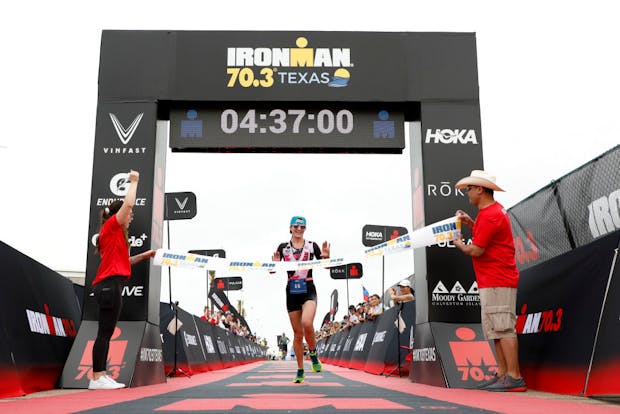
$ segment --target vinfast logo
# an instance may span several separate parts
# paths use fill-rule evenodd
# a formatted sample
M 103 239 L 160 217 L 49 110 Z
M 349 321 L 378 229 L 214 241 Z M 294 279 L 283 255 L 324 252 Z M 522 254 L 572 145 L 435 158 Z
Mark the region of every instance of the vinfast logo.
M 143 113 L 138 114 L 134 119 L 132 123 L 126 128 L 120 122 L 115 114 L 109 113 L 112 123 L 119 138 L 124 146 L 130 141 L 138 127 L 143 116 Z
M 433 289 L 431 299 L 433 305 L 438 306 L 479 306 L 479 294 L 477 282 L 475 280 L 467 291 L 459 281 L 456 281 L 452 288 L 448 290 L 441 280 L 440 280 Z
M 176 202 L 179 207 L 179 209 L 183 210 L 189 198 L 190 197 L 186 197 L 182 202 L 177 198 L 175 197 Z
M 596 238 L 620 229 L 620 189 L 616 189 L 607 196 L 603 196 L 595 200 L 587 206 L 588 208 L 588 221 L 590 230 L 593 237 Z
M 142 154 L 146 153 L 146 147 L 130 146 L 127 145 L 132 138 L 143 116 L 143 113 L 138 114 L 128 128 L 124 127 L 115 114 L 109 113 L 110 118 L 115 129 L 117 135 L 123 146 L 118 147 L 114 146 L 110 147 L 103 147 L 104 154 L 111 155 L 127 155 Z
M 478 144 L 475 130 L 471 129 L 427 129 L 426 134 L 425 143 L 446 144 Z

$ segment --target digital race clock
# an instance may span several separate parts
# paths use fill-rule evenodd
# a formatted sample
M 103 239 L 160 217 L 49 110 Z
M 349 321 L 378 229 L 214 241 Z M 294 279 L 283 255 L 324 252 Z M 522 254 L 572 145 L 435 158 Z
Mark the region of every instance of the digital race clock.
M 400 153 L 404 147 L 404 112 L 385 107 L 378 104 L 372 108 L 361 108 L 334 105 L 307 108 L 300 105 L 290 105 L 243 107 L 233 105 L 216 108 L 204 106 L 186 106 L 172 108 L 170 114 L 170 147 L 175 151 L 233 151 L 242 152 L 251 151 L 264 152 L 268 151 L 351 152 L 375 152 Z

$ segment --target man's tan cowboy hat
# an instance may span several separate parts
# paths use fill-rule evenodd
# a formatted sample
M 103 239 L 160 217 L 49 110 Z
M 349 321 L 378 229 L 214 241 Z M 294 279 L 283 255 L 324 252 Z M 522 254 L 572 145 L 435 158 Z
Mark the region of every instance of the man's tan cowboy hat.
M 484 171 L 480 170 L 472 170 L 470 176 L 463 178 L 457 182 L 455 187 L 460 190 L 468 186 L 479 186 L 483 187 L 488 188 L 495 191 L 505 191 L 496 184 L 496 177 Z

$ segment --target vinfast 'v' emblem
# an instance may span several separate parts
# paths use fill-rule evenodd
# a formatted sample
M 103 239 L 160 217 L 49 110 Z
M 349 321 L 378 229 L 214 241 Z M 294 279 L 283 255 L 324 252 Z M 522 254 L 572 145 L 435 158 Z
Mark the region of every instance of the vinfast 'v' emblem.
M 122 143 L 125 145 L 130 141 L 138 126 L 143 116 L 143 113 L 138 114 L 128 128 L 124 128 L 120 121 L 118 119 L 115 114 L 109 113 L 112 122 L 118 136 Z
M 189 198 L 190 197 L 186 197 L 183 201 L 184 202 L 179 201 L 179 199 L 175 197 L 175 200 L 180 209 L 183 210 Z

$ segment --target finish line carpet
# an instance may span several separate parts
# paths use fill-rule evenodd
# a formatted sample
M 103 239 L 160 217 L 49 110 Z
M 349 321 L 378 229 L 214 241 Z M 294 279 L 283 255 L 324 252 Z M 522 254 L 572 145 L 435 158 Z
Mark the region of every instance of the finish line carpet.
M 545 398 L 527 393 L 494 393 L 475 390 L 449 389 L 415 384 L 404 378 L 392 377 L 388 378 L 350 369 L 326 365 L 321 373 L 307 373 L 304 384 L 292 384 L 296 364 L 292 361 L 267 361 L 185 377 L 170 378 L 165 384 L 117 390 L 57 390 L 37 396 L 0 400 L 0 412 L 5 413 L 239 413 L 253 412 L 344 413 L 364 412 L 401 413 L 414 411 L 420 413 L 490 413 L 494 412 L 513 413 L 620 413 L 620 406 L 588 403 L 586 399 L 561 400 Z

